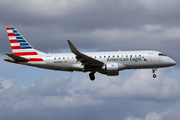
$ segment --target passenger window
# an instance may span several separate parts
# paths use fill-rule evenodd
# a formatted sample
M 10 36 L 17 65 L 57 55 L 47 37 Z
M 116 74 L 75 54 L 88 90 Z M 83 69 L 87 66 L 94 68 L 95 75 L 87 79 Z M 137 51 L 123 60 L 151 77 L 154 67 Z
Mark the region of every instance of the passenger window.
M 129 56 L 132 57 L 132 55 Z
M 128 55 L 125 56 L 128 57 Z
M 74 57 L 71 58 L 74 59 Z
M 62 58 L 65 59 L 65 57 Z
M 113 59 L 115 57 L 113 54 Z
M 102 56 L 98 57 L 101 58 L 101 57 Z
M 123 58 L 123 54 L 121 57 Z
M 137 55 L 134 56 L 137 57 Z
M 106 58 L 106 56 L 103 57 Z
M 119 57 L 119 55 L 116 56 Z
M 59 59 L 61 59 L 60 56 Z
M 96 58 L 96 56 L 93 57 Z
M 109 56 L 108 56 L 109 58 L 111 57 Z
M 56 59 L 55 57 L 54 59 Z
M 69 59 L 69 57 L 66 58 Z
M 141 57 L 141 55 L 138 56 Z

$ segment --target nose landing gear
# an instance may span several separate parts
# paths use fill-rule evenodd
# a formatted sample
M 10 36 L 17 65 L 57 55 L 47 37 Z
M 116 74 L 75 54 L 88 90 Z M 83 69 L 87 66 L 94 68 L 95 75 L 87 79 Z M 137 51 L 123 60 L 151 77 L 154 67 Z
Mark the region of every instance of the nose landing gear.
M 153 78 L 156 78 L 157 75 L 155 73 L 157 70 L 157 68 L 153 68 L 152 70 L 153 76 Z

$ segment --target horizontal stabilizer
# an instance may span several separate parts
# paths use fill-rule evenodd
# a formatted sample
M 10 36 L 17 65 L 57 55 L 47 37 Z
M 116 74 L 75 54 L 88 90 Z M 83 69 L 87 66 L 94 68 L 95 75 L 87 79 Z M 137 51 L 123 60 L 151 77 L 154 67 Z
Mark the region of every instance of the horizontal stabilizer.
M 12 54 L 6 53 L 5 53 L 7 55 L 16 61 L 25 61 L 23 62 L 28 61 L 30 60 L 25 58 Z

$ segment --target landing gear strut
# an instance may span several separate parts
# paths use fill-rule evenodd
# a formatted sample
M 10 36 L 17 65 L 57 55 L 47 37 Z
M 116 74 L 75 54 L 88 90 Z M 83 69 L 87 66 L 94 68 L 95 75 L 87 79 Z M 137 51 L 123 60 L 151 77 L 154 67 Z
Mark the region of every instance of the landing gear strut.
M 95 72 L 91 72 L 89 75 L 90 78 L 93 82 L 95 79 L 95 75 L 94 77 Z
M 155 73 L 157 69 L 158 68 L 154 68 L 152 69 L 153 77 L 154 78 L 156 78 L 156 74 Z

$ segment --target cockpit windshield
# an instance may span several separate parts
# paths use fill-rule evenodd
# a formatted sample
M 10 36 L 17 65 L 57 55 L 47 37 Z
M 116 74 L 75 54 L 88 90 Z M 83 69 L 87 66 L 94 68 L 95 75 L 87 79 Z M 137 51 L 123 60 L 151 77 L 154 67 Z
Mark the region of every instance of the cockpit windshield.
M 159 53 L 159 56 L 168 56 L 162 53 Z

